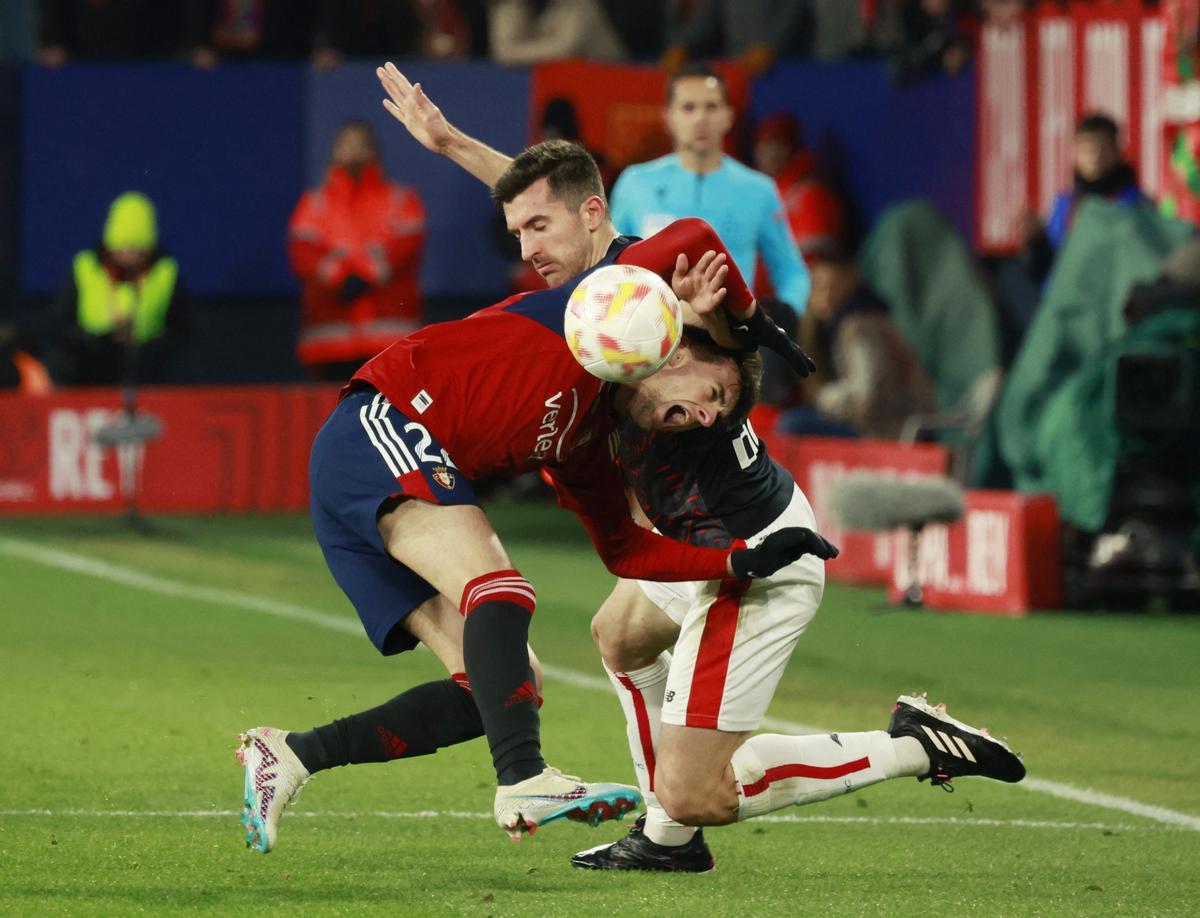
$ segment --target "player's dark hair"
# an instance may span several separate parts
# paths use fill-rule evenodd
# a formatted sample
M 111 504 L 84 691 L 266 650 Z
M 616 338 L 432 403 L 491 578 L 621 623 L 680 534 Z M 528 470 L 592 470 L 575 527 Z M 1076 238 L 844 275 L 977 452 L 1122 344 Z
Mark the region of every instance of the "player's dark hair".
M 729 104 L 729 95 L 728 86 L 725 80 L 711 65 L 701 62 L 694 62 L 683 65 L 668 78 L 665 89 L 666 97 L 666 103 L 668 107 L 672 102 L 676 85 L 683 79 L 693 79 L 698 78 L 715 80 L 721 91 L 723 101 Z
M 721 424 L 732 429 L 742 426 L 761 394 L 763 365 L 761 356 L 758 352 L 726 348 L 717 343 L 706 330 L 692 325 L 683 325 L 682 336 L 688 343 L 694 358 L 703 362 L 718 363 L 732 359 L 738 371 L 738 398 L 731 411 L 721 417 Z
M 1119 127 L 1113 118 L 1101 112 L 1094 112 L 1085 116 L 1077 123 L 1075 131 L 1076 136 L 1087 134 L 1104 136 L 1115 143 L 1119 135 Z
M 555 139 L 541 142 L 527 148 L 518 155 L 496 182 L 492 190 L 492 199 L 500 205 L 507 204 L 541 178 L 547 179 L 551 194 L 572 209 L 578 208 L 586 199 L 594 195 L 606 201 L 603 185 L 597 165 L 591 154 L 578 143 Z

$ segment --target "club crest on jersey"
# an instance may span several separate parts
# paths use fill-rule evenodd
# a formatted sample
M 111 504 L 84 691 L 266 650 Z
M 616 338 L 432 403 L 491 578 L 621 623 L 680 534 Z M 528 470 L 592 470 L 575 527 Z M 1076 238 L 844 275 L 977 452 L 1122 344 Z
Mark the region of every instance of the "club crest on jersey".
M 432 467 L 431 478 L 442 487 L 448 490 L 453 488 L 455 481 L 454 475 L 450 472 L 449 467 L 442 465 Z

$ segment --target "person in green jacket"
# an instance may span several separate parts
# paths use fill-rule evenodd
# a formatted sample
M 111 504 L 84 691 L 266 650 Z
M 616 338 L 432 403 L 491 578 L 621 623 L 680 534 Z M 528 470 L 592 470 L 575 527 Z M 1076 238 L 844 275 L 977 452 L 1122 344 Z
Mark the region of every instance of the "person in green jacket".
M 148 197 L 134 190 L 117 196 L 110 208 L 100 244 L 78 253 L 53 305 L 56 343 L 53 371 L 57 381 L 69 385 L 109 385 L 162 380 L 169 358 L 187 336 L 187 319 L 176 260 L 165 253 L 159 245 L 155 207 Z

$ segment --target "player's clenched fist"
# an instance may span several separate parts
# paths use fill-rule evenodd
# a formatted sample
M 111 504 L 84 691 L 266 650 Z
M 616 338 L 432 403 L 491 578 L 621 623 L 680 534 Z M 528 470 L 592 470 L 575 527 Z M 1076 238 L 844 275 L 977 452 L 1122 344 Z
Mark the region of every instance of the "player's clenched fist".
M 806 554 L 812 554 L 826 561 L 838 557 L 839 550 L 816 532 L 804 527 L 790 527 L 771 533 L 755 548 L 742 549 L 731 552 L 729 562 L 731 572 L 737 579 L 751 579 L 768 577 Z

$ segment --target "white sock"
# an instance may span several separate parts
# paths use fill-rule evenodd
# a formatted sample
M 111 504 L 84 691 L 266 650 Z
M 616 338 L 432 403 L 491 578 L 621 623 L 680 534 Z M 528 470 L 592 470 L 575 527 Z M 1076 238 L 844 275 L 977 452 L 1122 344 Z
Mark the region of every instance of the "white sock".
M 644 834 L 649 840 L 663 846 L 673 847 L 687 844 L 697 831 L 695 827 L 690 827 L 671 819 L 655 799 L 653 802 L 647 801 L 647 809 Z
M 928 759 L 917 741 L 910 737 L 894 739 L 883 731 L 795 736 L 765 734 L 752 737 L 734 752 L 732 761 L 739 797 L 739 822 L 792 805 L 803 805 L 847 793 L 889 778 L 923 773 L 929 769 Z M 919 755 L 913 755 L 914 744 Z
M 605 668 L 618 696 L 626 720 L 627 737 L 639 784 L 646 804 L 647 814 L 644 832 L 647 838 L 660 845 L 673 846 L 686 844 L 696 830 L 671 820 L 659 804 L 653 790 L 653 775 L 655 756 L 661 724 L 661 713 L 671 658 L 669 652 L 664 652 L 651 664 L 635 671 L 618 673 Z

